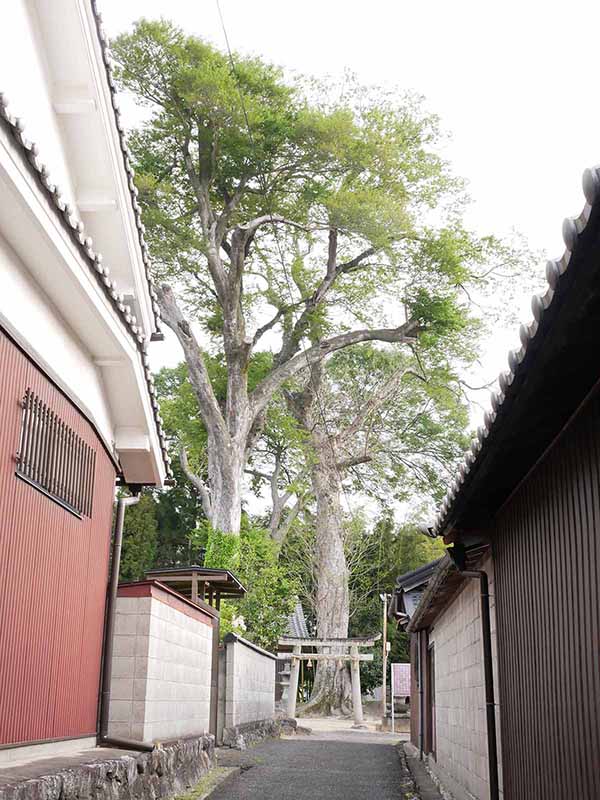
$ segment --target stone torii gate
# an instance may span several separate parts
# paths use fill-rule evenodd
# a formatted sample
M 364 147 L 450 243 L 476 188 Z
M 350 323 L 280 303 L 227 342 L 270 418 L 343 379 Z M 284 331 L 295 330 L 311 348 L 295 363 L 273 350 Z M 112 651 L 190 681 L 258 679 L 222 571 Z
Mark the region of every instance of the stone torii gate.
M 287 701 L 287 713 L 289 717 L 294 718 L 296 714 L 296 705 L 301 661 L 317 661 L 321 660 L 332 661 L 350 661 L 354 722 L 355 726 L 363 727 L 363 717 L 361 687 L 360 682 L 360 661 L 373 661 L 373 654 L 359 653 L 359 648 L 366 647 L 373 647 L 376 641 L 381 638 L 381 633 L 371 637 L 306 639 L 286 636 L 279 638 L 279 647 L 292 648 L 292 652 L 278 652 L 278 660 L 291 660 Z M 317 648 L 319 652 L 303 652 L 304 647 Z

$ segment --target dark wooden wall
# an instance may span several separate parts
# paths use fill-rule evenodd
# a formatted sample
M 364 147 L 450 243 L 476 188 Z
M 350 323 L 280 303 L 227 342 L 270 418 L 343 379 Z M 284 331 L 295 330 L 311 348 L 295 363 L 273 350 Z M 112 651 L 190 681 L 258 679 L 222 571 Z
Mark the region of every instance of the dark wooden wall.
M 415 747 L 419 747 L 419 698 L 418 675 L 418 635 L 413 632 L 410 636 L 410 652 L 411 674 L 410 718 L 410 736 L 411 742 Z
M 423 749 L 425 754 L 432 754 L 435 758 L 435 704 L 432 702 L 435 690 L 434 685 L 434 676 L 432 672 L 432 653 L 429 647 L 428 631 L 422 630 L 420 635 L 412 632 L 410 646 L 411 670 L 411 689 L 410 732 L 411 744 L 420 749 L 420 731 L 421 701 L 423 705 Z M 419 668 L 420 658 L 422 665 L 422 673 L 423 683 L 421 696 L 419 681 Z
M 0 745 L 91 735 L 96 732 L 96 721 L 115 470 L 92 427 L 65 396 L 59 392 L 0 329 Z M 95 490 L 91 517 L 79 518 L 15 475 L 15 454 L 18 448 L 22 412 L 19 403 L 28 387 L 34 391 L 96 451 Z
M 600 797 L 600 400 L 597 394 L 583 408 L 497 518 L 494 539 L 504 793 L 505 800 L 527 798 L 561 800 Z

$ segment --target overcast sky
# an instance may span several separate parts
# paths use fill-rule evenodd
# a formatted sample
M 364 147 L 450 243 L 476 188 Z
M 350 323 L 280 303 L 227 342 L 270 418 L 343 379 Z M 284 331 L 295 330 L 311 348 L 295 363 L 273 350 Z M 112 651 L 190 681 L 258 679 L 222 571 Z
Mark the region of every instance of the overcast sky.
M 580 178 L 584 168 L 600 162 L 600 107 L 594 62 L 596 33 L 600 28 L 600 3 L 591 0 L 567 3 L 506 0 L 491 2 L 464 0 L 371 0 L 359 3 L 352 0 L 220 0 L 232 49 L 261 56 L 287 69 L 320 76 L 339 75 L 348 67 L 365 83 L 389 84 L 416 91 L 425 96 L 427 109 L 440 115 L 443 127 L 452 137 L 446 152 L 456 173 L 467 179 L 473 202 L 466 221 L 481 233 L 506 234 L 514 228 L 525 235 L 531 247 L 553 257 L 562 254 L 561 224 L 564 217 L 578 214 L 584 204 Z M 101 6 L 107 30 L 111 36 L 129 28 L 138 17 L 167 17 L 186 29 L 224 48 L 224 39 L 215 0 L 102 0 Z M 500 332 L 485 350 L 486 372 L 492 376 L 506 366 L 506 349 L 519 344 L 516 327 Z M 172 362 L 179 356 L 172 343 L 154 347 L 156 363 Z M 529 298 L 525 296 L 518 313 L 524 322 L 530 318 Z M 538 267 L 543 275 L 544 258 Z

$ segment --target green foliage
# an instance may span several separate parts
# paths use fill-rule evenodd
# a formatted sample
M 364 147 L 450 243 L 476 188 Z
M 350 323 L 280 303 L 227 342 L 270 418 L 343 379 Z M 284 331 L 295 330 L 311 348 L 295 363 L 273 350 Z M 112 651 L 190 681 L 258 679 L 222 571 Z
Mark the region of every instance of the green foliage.
M 172 466 L 176 483 L 167 490 L 154 492 L 156 518 L 158 527 L 154 566 L 174 566 L 202 562 L 201 549 L 206 548 L 207 538 L 206 531 L 203 525 L 204 515 L 200 502 L 192 487 L 185 479 L 177 459 L 173 458 Z M 190 532 L 194 532 L 194 537 L 190 537 Z
M 299 300 L 297 313 L 283 313 L 272 333 L 285 334 L 323 278 L 328 229 L 337 230 L 339 263 L 371 248 L 376 256 L 340 274 L 312 324 L 323 334 L 332 326 L 331 308 L 344 312 L 346 325 L 383 320 L 380 299 L 383 292 L 410 307 L 415 286 L 430 294 L 426 320 L 435 322 L 436 298 L 445 300 L 441 316 L 448 322 L 450 304 L 455 304 L 459 316 L 467 313 L 456 288 L 473 280 L 480 267 L 496 257 L 494 239 L 481 240 L 464 230 L 459 219 L 464 201 L 463 187 L 437 153 L 441 139 L 437 118 L 424 110 L 421 99 L 413 95 L 362 86 L 349 74 L 341 86 L 306 79 L 290 86 L 278 69 L 258 59 L 235 54 L 233 71 L 226 54 L 164 21 L 139 20 L 132 33 L 119 36 L 113 44 L 121 84 L 152 111 L 147 123 L 130 137 L 147 234 L 161 275 L 178 280 L 187 306 L 212 334 L 220 338 L 223 322 L 222 302 L 215 294 L 205 263 L 206 245 L 199 217 L 198 196 L 185 158 L 208 188 L 210 205 L 217 217 L 236 195 L 236 207 L 227 222 L 228 230 L 257 216 L 280 215 L 303 227 L 280 226 L 275 243 L 271 228 L 261 232 L 246 257 L 243 305 L 247 319 L 257 318 L 270 305 L 278 311 Z M 280 255 L 285 261 L 297 295 L 292 299 Z M 426 224 L 434 207 L 438 229 Z
M 468 409 L 462 393 L 457 372 L 452 363 L 462 359 L 468 344 L 447 340 L 442 348 L 436 343 L 421 342 L 411 353 L 394 352 L 368 343 L 335 354 L 328 363 L 323 384 L 322 401 L 327 410 L 329 431 L 343 433 L 359 415 L 371 398 L 385 397 L 387 383 L 398 376 L 388 399 L 373 410 L 353 434 L 350 440 L 343 443 L 344 451 L 339 458 L 365 454 L 371 458 L 368 462 L 350 470 L 349 477 L 355 490 L 367 494 L 384 505 L 391 502 L 411 502 L 428 499 L 433 505 L 445 494 L 446 484 L 467 445 Z
M 240 537 L 209 530 L 205 565 L 209 567 L 222 567 L 232 570 L 247 589 L 247 595 L 240 601 L 226 601 L 221 606 L 221 631 L 222 637 L 231 630 L 270 650 L 276 649 L 277 641 L 286 629 L 288 616 L 292 611 L 295 603 L 296 587 L 284 565 L 279 563 L 278 550 L 268 531 L 256 525 L 247 515 L 243 515 Z
M 173 368 L 162 368 L 155 377 L 155 385 L 166 432 L 174 444 L 172 454 L 177 483 L 184 493 L 186 481 L 179 466 L 178 452 L 179 442 L 185 446 L 191 470 L 206 479 L 208 438 L 206 429 L 199 415 L 197 401 L 188 376 L 187 363 L 181 363 Z M 277 394 L 268 409 L 262 438 L 263 450 L 268 456 L 277 449 L 292 450 L 301 446 L 302 438 L 295 421 L 288 412 L 281 394 Z M 213 389 L 221 406 L 225 406 L 227 385 L 227 370 L 222 357 L 206 355 L 205 361 Z M 256 352 L 251 358 L 248 370 L 248 386 L 250 391 L 264 378 L 272 366 L 273 356 L 268 352 Z M 250 463 L 260 467 L 262 463 L 261 456 L 257 451 L 250 455 Z M 198 505 L 195 511 L 197 517 L 202 515 Z M 195 524 L 187 527 L 188 531 L 194 528 Z M 260 482 L 253 487 L 258 491 Z M 188 486 L 186 497 L 190 494 Z
M 240 565 L 240 538 L 234 535 L 215 530 L 209 527 L 208 532 L 206 554 L 204 563 L 206 567 L 227 569 L 237 573 Z
M 134 581 L 142 579 L 146 571 L 154 567 L 157 549 L 157 536 L 158 526 L 155 501 L 150 493 L 144 493 L 137 504 L 128 508 L 124 520 L 122 549 L 119 576 L 121 581 Z
M 352 586 L 354 612 L 351 619 L 351 635 L 361 635 L 383 631 L 383 604 L 379 595 L 384 592 L 391 594 L 398 576 L 439 558 L 444 554 L 443 543 L 438 539 L 432 539 L 419 532 L 414 524 L 407 523 L 397 526 L 388 514 L 379 519 L 368 537 L 370 541 L 353 567 Z M 389 660 L 393 662 L 406 662 L 410 660 L 409 637 L 404 631 L 388 621 L 387 634 L 391 647 Z M 374 649 L 375 661 L 361 666 L 361 681 L 366 691 L 382 684 L 382 659 L 381 646 Z
M 254 352 L 244 370 L 250 391 L 275 368 L 284 349 L 294 352 L 329 335 L 359 328 L 398 327 L 407 317 L 420 322 L 420 337 L 412 346 L 365 346 L 338 354 L 327 367 L 325 406 L 340 431 L 349 423 L 367 394 L 403 365 L 407 373 L 392 403 L 384 404 L 355 435 L 353 445 L 375 444 L 375 456 L 367 469 L 351 472 L 353 488 L 382 503 L 414 501 L 415 496 L 439 500 L 450 470 L 465 442 L 466 414 L 456 368 L 474 361 L 479 331 L 469 291 L 493 295 L 499 272 L 519 274 L 521 256 L 491 237 L 476 237 L 462 226 L 463 189 L 439 155 L 441 139 L 437 120 L 415 96 L 361 86 L 349 75 L 342 87 L 304 80 L 290 86 L 279 70 L 259 59 L 234 55 L 235 71 L 225 54 L 167 22 L 142 20 L 113 43 L 121 85 L 150 109 L 145 123 L 130 139 L 145 225 L 157 276 L 177 286 L 180 304 L 191 322 L 201 324 L 210 344 L 201 355 L 222 411 L 227 405 L 228 370 L 243 348 L 240 340 L 223 347 L 223 334 L 233 319 L 256 349 L 266 319 L 271 352 Z M 306 555 L 312 536 L 301 526 L 278 564 L 275 552 L 263 552 L 267 534 L 252 534 L 245 520 L 237 554 L 228 538 L 209 530 L 182 496 L 186 517 L 179 530 L 194 531 L 192 543 L 208 543 L 207 562 L 235 565 L 251 591 L 240 608 L 257 640 L 273 641 L 275 627 L 283 620 L 284 594 L 292 574 L 310 589 L 313 578 Z M 192 470 L 206 478 L 208 439 L 185 365 L 159 373 L 157 387 L 169 436 L 185 445 Z M 269 406 L 264 434 L 250 456 L 251 467 L 261 467 L 282 455 L 310 467 L 306 437 L 287 413 L 283 397 L 294 385 L 282 387 Z M 292 224 L 261 226 L 246 248 L 243 264 L 230 264 L 227 257 L 237 227 L 257 217 L 279 215 Z M 210 234 L 216 220 L 224 238 L 216 242 L 228 286 L 239 268 L 239 297 L 222 290 L 208 264 Z M 372 532 L 359 547 L 360 531 L 349 531 L 349 552 L 356 586 L 361 553 L 372 545 Z M 364 577 L 381 586 L 382 555 L 364 565 Z M 335 276 L 321 295 L 331 243 L 337 243 Z M 363 601 L 355 588 L 355 618 L 359 620 Z M 294 551 L 302 568 L 291 566 Z M 292 485 L 297 471 L 284 479 Z M 167 507 L 170 520 L 177 507 Z M 376 581 L 371 564 L 378 564 Z

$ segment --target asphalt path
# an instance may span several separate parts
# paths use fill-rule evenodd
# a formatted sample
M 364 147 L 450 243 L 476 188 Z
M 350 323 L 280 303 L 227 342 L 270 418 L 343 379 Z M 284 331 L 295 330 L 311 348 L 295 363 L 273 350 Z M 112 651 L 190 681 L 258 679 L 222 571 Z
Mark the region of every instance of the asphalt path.
M 401 770 L 396 748 L 399 737 L 364 733 L 329 734 L 323 733 L 316 736 L 303 736 L 267 741 L 245 752 L 241 759 L 242 772 L 210 795 L 210 800 L 357 800 L 362 797 L 371 800 L 399 800 L 402 796 L 400 789 Z

